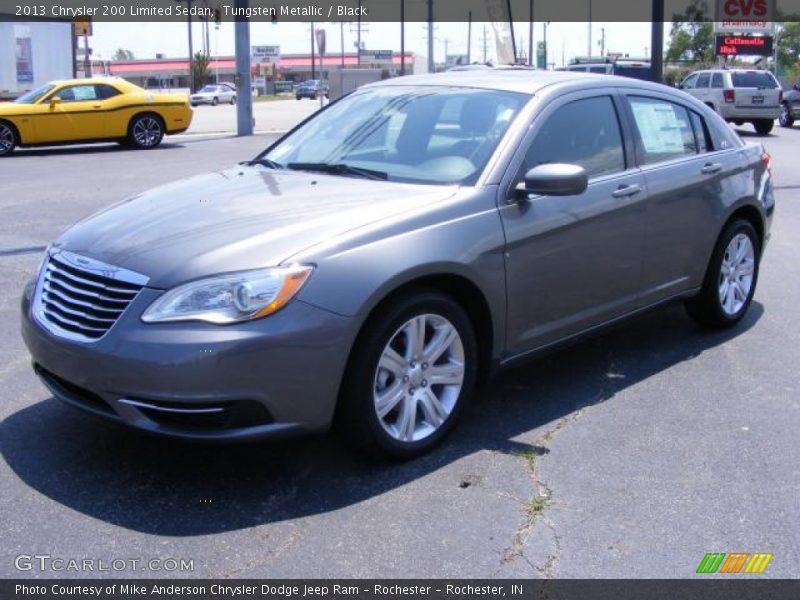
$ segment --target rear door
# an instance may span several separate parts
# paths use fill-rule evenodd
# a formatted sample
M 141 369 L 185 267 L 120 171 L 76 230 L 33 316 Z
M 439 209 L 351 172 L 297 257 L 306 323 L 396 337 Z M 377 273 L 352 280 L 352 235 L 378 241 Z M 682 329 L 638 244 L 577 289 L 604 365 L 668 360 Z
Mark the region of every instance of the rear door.
M 619 118 L 620 102 L 614 90 L 594 90 L 566 95 L 554 100 L 539 113 L 511 162 L 500 188 L 500 212 L 507 240 L 506 265 L 508 298 L 507 349 L 512 356 L 548 344 L 628 312 L 636 305 L 640 285 L 646 192 L 643 176 L 633 163 L 632 151 Z M 575 196 L 536 196 L 520 202 L 510 199 L 514 189 L 531 167 L 546 163 L 569 163 L 584 166 L 589 176 L 588 190 Z
M 737 169 L 733 149 L 716 149 L 704 119 L 687 104 L 683 104 L 673 96 L 651 92 L 632 91 L 625 94 L 627 114 L 635 133 L 636 155 L 648 188 L 644 261 L 642 279 L 642 304 L 647 305 L 661 301 L 699 285 L 706 265 L 708 242 L 717 232 L 718 215 L 726 196 L 731 194 L 729 176 Z
M 771 73 L 764 71 L 734 71 L 730 74 L 735 93 L 735 107 L 740 108 L 778 108 L 780 101 L 780 86 Z

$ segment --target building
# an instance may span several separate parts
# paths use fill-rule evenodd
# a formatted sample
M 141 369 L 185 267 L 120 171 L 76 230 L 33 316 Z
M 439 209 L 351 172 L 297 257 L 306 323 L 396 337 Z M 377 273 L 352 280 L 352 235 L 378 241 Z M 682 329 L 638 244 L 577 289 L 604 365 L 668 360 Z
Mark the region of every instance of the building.
M 386 71 L 388 76 L 399 75 L 401 66 L 401 54 L 394 52 L 390 60 L 379 63 L 373 63 L 362 60 L 360 66 L 357 54 L 353 53 L 326 55 L 322 62 L 319 56 L 314 57 L 313 72 L 311 54 L 294 54 L 282 55 L 276 65 L 264 64 L 252 66 L 254 81 L 270 80 L 298 82 L 314 78 L 328 78 L 334 72 L 340 69 L 367 68 L 380 68 Z M 188 89 L 188 62 L 186 58 L 163 58 L 155 59 L 94 63 L 94 73 L 118 76 L 144 88 Z M 231 56 L 211 58 L 208 66 L 210 81 L 233 82 L 235 71 L 235 58 Z M 405 72 L 409 74 L 414 73 L 425 67 L 425 61 L 413 53 L 407 52 L 405 56 Z
M 29 21 L 17 20 L 0 14 L 0 64 L 0 98 L 12 98 L 54 79 L 65 79 L 73 77 L 74 53 L 72 39 L 72 24 L 68 21 Z

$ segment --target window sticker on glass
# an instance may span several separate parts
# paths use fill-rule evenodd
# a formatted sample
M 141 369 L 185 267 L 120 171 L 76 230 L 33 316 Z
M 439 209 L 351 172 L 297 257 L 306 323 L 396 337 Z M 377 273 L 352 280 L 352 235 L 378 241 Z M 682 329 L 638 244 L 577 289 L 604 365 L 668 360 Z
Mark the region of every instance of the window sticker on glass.
M 637 102 L 635 101 L 631 103 L 635 119 L 641 135 L 642 142 L 647 153 L 661 154 L 684 153 L 684 143 L 682 129 L 680 124 L 671 105 L 666 103 Z

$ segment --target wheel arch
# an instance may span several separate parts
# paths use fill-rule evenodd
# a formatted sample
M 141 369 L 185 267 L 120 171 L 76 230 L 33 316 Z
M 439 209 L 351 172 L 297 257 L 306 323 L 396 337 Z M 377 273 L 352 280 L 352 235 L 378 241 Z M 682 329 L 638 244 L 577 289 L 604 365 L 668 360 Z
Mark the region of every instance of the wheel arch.
M 132 126 L 136 118 L 143 116 L 151 116 L 157 118 L 161 124 L 164 136 L 167 134 L 166 125 L 166 121 L 164 117 L 159 113 L 155 111 L 151 110 L 143 110 L 132 114 L 128 121 L 127 130 L 127 134 L 130 135 Z
M 746 204 L 733 211 L 723 224 L 717 236 L 717 240 L 733 221 L 740 219 L 747 221 L 752 225 L 758 234 L 759 250 L 763 250 L 766 227 L 763 217 L 759 209 L 752 205 Z
M 6 118 L 0 117 L 0 122 L 9 126 L 12 130 L 16 138 L 16 143 L 18 146 L 24 144 L 21 134 L 20 130 L 15 123 L 11 120 Z

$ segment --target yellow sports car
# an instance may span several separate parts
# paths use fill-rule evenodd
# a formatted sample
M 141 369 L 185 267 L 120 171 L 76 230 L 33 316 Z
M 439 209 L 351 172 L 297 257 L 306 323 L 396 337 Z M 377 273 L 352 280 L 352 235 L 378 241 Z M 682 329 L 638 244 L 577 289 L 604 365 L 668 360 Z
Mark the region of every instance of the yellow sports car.
M 165 134 L 175 134 L 185 131 L 191 123 L 192 111 L 187 96 L 182 94 L 151 93 L 120 78 L 93 78 L 50 82 L 21 96 L 11 103 L 0 103 L 0 157 L 9 154 L 17 146 L 114 141 L 145 149 L 153 148 L 160 144 Z

